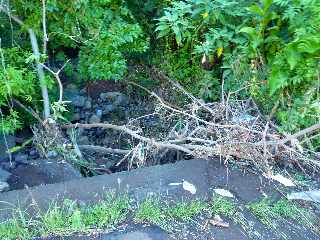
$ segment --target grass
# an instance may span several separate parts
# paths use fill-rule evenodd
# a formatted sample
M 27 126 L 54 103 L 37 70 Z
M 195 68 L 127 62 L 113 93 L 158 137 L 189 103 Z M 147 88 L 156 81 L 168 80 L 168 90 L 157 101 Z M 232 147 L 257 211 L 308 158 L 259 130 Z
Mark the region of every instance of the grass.
M 202 212 L 203 210 L 207 208 L 207 203 L 203 201 L 196 200 L 189 202 L 179 202 L 174 204 L 170 206 L 166 203 L 161 202 L 157 199 L 147 198 L 139 207 L 138 211 L 136 213 L 135 217 L 135 221 L 138 222 L 149 223 L 157 225 L 167 231 L 171 231 L 173 222 L 177 221 L 180 222 L 188 222 L 192 220 L 196 216 Z
M 186 222 L 191 220 L 196 216 L 200 214 L 201 212 L 207 208 L 208 208 L 208 204 L 206 202 L 198 200 L 194 200 L 196 201 L 186 202 L 181 202 L 172 207 L 167 209 L 167 211 L 168 215 L 172 218 Z
M 290 201 L 286 199 L 281 199 L 276 202 L 272 202 L 271 198 L 264 198 L 258 202 L 251 203 L 247 205 L 248 209 L 266 226 L 275 228 L 277 226 L 277 222 L 282 221 L 287 221 L 289 220 L 298 222 L 309 228 L 313 228 L 315 219 L 312 213 L 307 209 L 298 206 Z
M 149 197 L 139 206 L 138 210 L 135 215 L 134 220 L 137 222 L 151 223 L 157 225 L 166 230 L 170 230 L 170 228 L 167 222 L 168 220 L 166 217 L 165 211 L 159 199 L 153 199 Z
M 220 196 L 217 196 L 213 198 L 211 206 L 211 213 L 214 215 L 222 215 L 230 218 L 231 220 L 234 217 L 236 212 L 237 212 L 236 205 L 232 202 L 229 200 L 225 198 Z
M 62 204 L 53 203 L 46 212 L 39 212 L 38 216 L 33 219 L 29 218 L 25 213 L 20 212 L 12 216 L 12 219 L 0 224 L 0 240 L 15 240 L 19 239 L 28 240 L 37 237 L 45 237 L 54 235 L 59 236 L 66 236 L 78 232 L 86 233 L 93 229 L 103 229 L 113 228 L 126 219 L 130 209 L 129 198 L 126 196 L 116 196 L 112 193 L 108 193 L 105 199 L 91 206 L 85 207 L 80 207 L 73 201 L 67 200 Z

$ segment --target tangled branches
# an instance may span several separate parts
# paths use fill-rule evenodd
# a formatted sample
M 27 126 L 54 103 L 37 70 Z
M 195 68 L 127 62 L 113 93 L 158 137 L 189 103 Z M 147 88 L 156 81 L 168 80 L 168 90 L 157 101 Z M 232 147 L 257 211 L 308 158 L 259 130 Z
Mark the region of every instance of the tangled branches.
M 186 92 L 178 83 L 172 82 L 173 86 L 186 95 L 189 99 L 190 103 L 181 108 L 176 107 L 168 103 L 155 93 L 148 90 L 143 87 L 133 83 L 146 91 L 157 100 L 156 109 L 153 115 L 155 115 L 167 126 L 166 130 L 155 136 L 146 136 L 146 134 L 141 128 L 137 119 L 130 120 L 128 124 L 121 126 L 108 123 L 88 124 L 71 124 L 63 126 L 63 128 L 83 128 L 87 129 L 94 128 L 111 129 L 130 136 L 135 140 L 135 144 L 130 150 L 105 148 L 102 146 L 79 146 L 80 149 L 89 149 L 93 151 L 112 152 L 125 155 L 117 165 L 127 160 L 130 168 L 134 162 L 138 166 L 145 165 L 149 158 L 154 155 L 159 156 L 167 151 L 171 149 L 196 158 L 202 157 L 206 158 L 218 156 L 226 158 L 233 157 L 241 159 L 245 159 L 261 166 L 268 166 L 270 162 L 279 161 L 292 161 L 301 166 L 305 164 L 311 164 L 312 167 L 320 168 L 320 162 L 313 159 L 313 152 L 305 148 L 299 143 L 298 138 L 307 136 L 320 129 L 320 124 L 318 124 L 292 135 L 288 135 L 280 134 L 275 125 L 271 121 L 267 121 L 260 113 L 259 110 L 251 99 L 243 101 L 237 101 L 229 102 L 229 97 L 224 101 L 216 103 L 205 103 Z M 142 115 L 139 120 L 144 119 Z

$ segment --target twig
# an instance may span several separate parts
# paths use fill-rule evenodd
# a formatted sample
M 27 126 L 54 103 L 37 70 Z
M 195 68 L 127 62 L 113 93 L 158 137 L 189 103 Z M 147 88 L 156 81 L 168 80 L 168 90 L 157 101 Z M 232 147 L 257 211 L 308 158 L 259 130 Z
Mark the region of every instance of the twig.
M 63 85 L 61 80 L 59 76 L 60 73 L 65 67 L 69 62 L 70 60 L 68 59 L 60 69 L 56 72 L 55 72 L 44 64 L 40 63 L 43 68 L 44 68 L 52 74 L 56 79 L 59 86 L 59 102 L 62 102 L 63 100 Z
M 43 32 L 43 54 L 46 54 L 47 50 L 47 42 L 49 41 L 46 29 L 46 4 L 45 0 L 42 0 L 42 16 Z
M 82 124 L 76 123 L 78 124 L 72 124 L 61 126 L 66 129 L 71 128 L 81 128 L 88 129 L 95 128 L 112 129 L 117 131 L 124 132 L 128 134 L 137 139 L 160 148 L 170 148 L 175 149 L 189 154 L 193 153 L 188 149 L 178 145 L 173 144 L 166 142 L 157 142 L 153 139 L 148 138 L 140 135 L 137 132 L 130 129 L 125 126 L 120 126 L 106 123 L 86 124 Z
M 80 145 L 78 146 L 80 150 L 84 150 L 98 152 L 102 154 L 110 154 L 108 153 L 115 154 L 127 154 L 131 152 L 131 150 L 116 149 L 103 147 L 102 146 L 86 145 Z
M 30 107 L 27 107 L 18 100 L 16 99 L 12 99 L 13 103 L 14 103 L 30 114 L 41 123 L 43 122 L 39 115 Z

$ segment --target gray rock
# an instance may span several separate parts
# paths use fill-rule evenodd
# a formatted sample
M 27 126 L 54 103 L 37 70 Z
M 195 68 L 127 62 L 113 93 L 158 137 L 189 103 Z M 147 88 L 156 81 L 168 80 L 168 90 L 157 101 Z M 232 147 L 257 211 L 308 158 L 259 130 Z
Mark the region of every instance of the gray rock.
M 80 94 L 78 89 L 76 88 L 78 87 L 73 84 L 68 84 L 64 92 L 64 96 L 67 101 L 71 101 L 74 106 L 77 107 L 84 107 L 86 99 L 84 96 L 78 95 Z
M 73 102 L 71 103 L 76 107 L 80 107 L 78 108 L 84 107 L 86 99 L 84 96 L 75 96 L 69 100 Z
M 119 92 L 109 92 L 105 93 L 101 93 L 100 95 L 100 99 L 103 101 L 108 101 L 115 105 L 119 106 L 123 106 L 128 105 L 129 101 L 128 97 L 125 95 Z
M 101 122 L 101 118 L 98 116 L 94 114 L 95 115 L 93 115 L 89 118 L 89 122 L 90 124 L 99 123 Z
M 49 161 L 51 160 L 39 160 L 31 162 L 31 165 L 37 166 L 40 170 L 42 172 L 46 175 L 50 177 L 52 179 L 57 179 L 53 182 L 58 182 L 71 180 L 76 178 L 80 178 L 82 177 L 79 171 L 78 171 L 74 168 L 68 163 L 64 162 L 59 162 L 55 160 Z
M 39 157 L 40 156 L 36 149 L 34 148 L 32 149 L 31 149 L 29 153 L 30 157 L 34 158 L 34 159 Z
M 1 132 L 0 135 L 0 161 L 4 161 L 8 159 L 9 159 L 9 153 L 8 155 L 7 150 L 15 146 L 16 145 L 15 138 L 14 136 L 10 135 L 3 135 Z
M 89 98 L 85 101 L 84 108 L 84 109 L 89 110 L 92 108 L 92 102 L 91 98 Z
M 0 182 L 6 182 L 9 178 L 11 175 L 12 174 L 0 168 Z
M 128 97 L 122 94 L 120 95 L 119 95 L 115 98 L 114 103 L 115 105 L 120 106 L 125 106 L 129 104 L 129 100 Z
M 47 155 L 48 158 L 55 158 L 59 155 L 58 154 L 56 151 L 52 150 L 48 152 Z
M 1 182 L 0 180 L 0 192 L 7 191 L 9 188 L 9 184 L 6 182 Z
M 96 112 L 96 114 L 100 119 L 102 116 L 103 111 L 101 109 L 97 109 Z
M 78 121 L 82 118 L 81 117 L 80 113 L 74 113 L 72 117 L 72 120 L 70 121 Z
M 115 110 L 115 106 L 112 104 L 106 104 L 108 105 L 104 105 L 103 108 L 103 114 L 106 115 L 114 111 Z
M 28 163 L 28 155 L 20 152 L 16 154 L 14 158 L 15 162 L 21 163 L 26 164 L 24 163 Z
M 14 161 L 10 161 L 12 162 L 8 161 L 6 162 L 1 162 L 1 167 L 5 170 L 11 170 L 15 168 L 16 166 L 16 162 Z
M 77 141 L 79 145 L 89 145 L 90 143 L 88 136 L 80 136 L 78 140 Z

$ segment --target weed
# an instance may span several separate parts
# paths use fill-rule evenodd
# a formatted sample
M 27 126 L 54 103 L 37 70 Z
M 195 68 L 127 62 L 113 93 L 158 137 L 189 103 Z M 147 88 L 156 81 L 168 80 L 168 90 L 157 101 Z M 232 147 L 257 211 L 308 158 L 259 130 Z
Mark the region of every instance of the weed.
M 11 240 L 24 239 L 26 240 L 31 239 L 31 235 L 29 231 L 28 226 L 26 225 L 21 221 L 17 219 L 12 219 L 8 221 L 0 224 L 0 239 L 5 240 Z
M 264 224 L 269 227 L 273 227 L 277 226 L 277 222 L 280 221 L 289 220 L 298 221 L 309 228 L 313 228 L 313 223 L 315 219 L 310 211 L 294 204 L 286 199 L 281 199 L 273 204 L 270 198 L 265 198 L 260 201 L 246 205 L 258 219 Z
M 175 219 L 185 221 L 189 221 L 194 217 L 199 214 L 205 209 L 208 207 L 206 202 L 200 201 L 201 200 L 196 200 L 189 203 L 185 202 L 181 202 L 172 207 L 167 209 L 168 215 Z
M 166 230 L 169 230 L 169 225 L 168 227 L 165 211 L 161 205 L 161 202 L 157 199 L 153 199 L 149 197 L 140 205 L 138 210 L 135 216 L 135 221 L 140 222 L 147 222 L 158 225 L 162 228 Z
M 229 200 L 225 198 L 218 196 L 216 197 L 214 197 L 211 207 L 211 211 L 213 215 L 223 215 L 232 219 L 237 211 L 236 208 L 235 204 L 233 203 Z
M 83 220 L 86 225 L 91 226 L 95 226 L 101 228 L 105 228 L 114 227 L 121 222 L 126 219 L 127 215 L 129 211 L 129 197 L 116 197 L 109 195 L 107 199 L 93 206 L 82 213 Z

